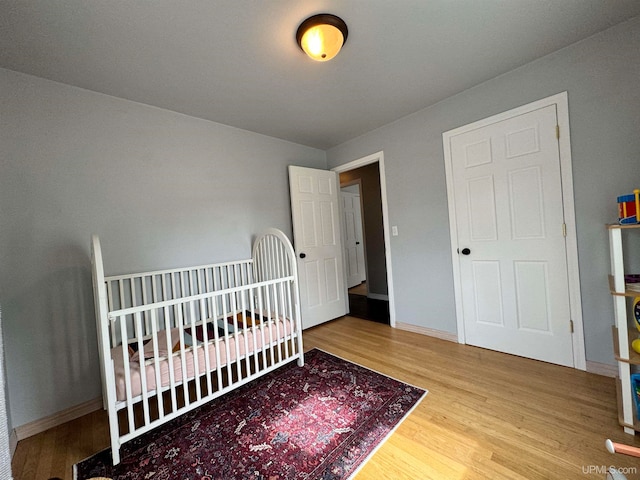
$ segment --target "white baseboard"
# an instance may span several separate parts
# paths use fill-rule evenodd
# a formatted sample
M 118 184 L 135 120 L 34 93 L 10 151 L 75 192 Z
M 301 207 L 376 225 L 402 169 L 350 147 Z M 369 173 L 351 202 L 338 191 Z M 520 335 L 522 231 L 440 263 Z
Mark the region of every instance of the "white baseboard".
M 409 324 L 400 322 L 396 322 L 396 328 L 424 335 L 429 336 L 456 343 L 458 343 L 457 334 L 442 331 L 419 326 Z
M 618 370 L 616 366 L 608 364 L 598 363 L 600 362 L 586 361 L 586 371 L 592 373 L 615 378 L 618 374 Z
M 73 420 L 100 409 L 103 407 L 102 396 L 56 413 L 47 417 L 33 421 L 15 428 L 13 432 L 16 439 L 15 444 L 19 441 L 45 431 L 49 429 L 63 424 L 69 421 Z
M 369 293 L 367 294 L 367 298 L 368 298 L 376 300 L 381 300 L 388 301 L 388 295 L 385 294 Z

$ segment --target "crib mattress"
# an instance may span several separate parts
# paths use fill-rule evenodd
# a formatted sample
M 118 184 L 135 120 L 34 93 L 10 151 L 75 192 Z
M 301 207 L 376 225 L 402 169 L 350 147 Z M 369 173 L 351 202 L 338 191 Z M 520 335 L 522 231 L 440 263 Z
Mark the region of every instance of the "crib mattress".
M 158 363 L 159 367 L 161 387 L 170 386 L 170 364 L 174 375 L 174 382 L 179 385 L 185 377 L 188 380 L 207 373 L 205 350 L 209 351 L 209 371 L 213 371 L 246 355 L 261 351 L 263 344 L 269 345 L 291 334 L 292 329 L 290 319 L 281 319 L 253 328 L 248 328 L 228 337 L 222 337 L 217 341 L 211 340 L 206 344 L 202 343 L 196 347 L 185 348 L 184 355 L 179 351 L 160 358 Z M 120 345 L 110 350 L 114 365 L 116 396 L 118 401 L 123 401 L 127 398 L 124 360 L 122 354 L 123 350 Z M 142 394 L 143 389 L 141 375 L 141 366 L 137 355 L 130 355 L 129 368 L 131 380 L 131 397 L 136 397 Z M 156 390 L 156 372 L 155 361 L 148 359 L 142 368 L 145 372 L 147 393 Z M 194 351 L 197 351 L 197 373 L 196 366 Z M 216 350 L 218 351 L 220 361 L 218 366 Z M 162 343 L 163 338 L 161 335 L 158 343 Z M 177 334 L 173 329 L 172 336 Z M 183 373 L 183 357 L 185 369 Z

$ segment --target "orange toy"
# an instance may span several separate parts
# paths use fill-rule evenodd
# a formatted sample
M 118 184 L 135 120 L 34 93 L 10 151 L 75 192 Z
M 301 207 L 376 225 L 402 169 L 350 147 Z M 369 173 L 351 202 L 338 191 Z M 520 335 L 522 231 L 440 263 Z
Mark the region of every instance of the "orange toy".
M 605 443 L 607 450 L 611 453 L 618 453 L 632 456 L 636 457 L 640 457 L 640 448 L 624 444 L 614 442 L 609 439 L 607 439 Z

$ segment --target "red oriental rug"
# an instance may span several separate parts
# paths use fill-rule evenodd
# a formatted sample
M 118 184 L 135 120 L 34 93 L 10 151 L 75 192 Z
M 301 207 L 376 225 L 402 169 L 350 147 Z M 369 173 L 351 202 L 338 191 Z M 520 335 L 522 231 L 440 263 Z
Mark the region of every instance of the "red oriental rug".
M 234 479 L 273 480 L 306 479 L 345 479 L 353 476 L 364 463 L 426 394 L 425 390 L 409 385 L 319 350 L 313 350 L 305 355 L 305 365 L 301 368 L 293 362 L 124 445 L 121 450 L 122 462 L 112 467 L 110 448 L 74 465 L 74 479 L 85 480 L 94 477 L 108 477 L 114 480 L 148 479 L 159 480 L 230 480 Z

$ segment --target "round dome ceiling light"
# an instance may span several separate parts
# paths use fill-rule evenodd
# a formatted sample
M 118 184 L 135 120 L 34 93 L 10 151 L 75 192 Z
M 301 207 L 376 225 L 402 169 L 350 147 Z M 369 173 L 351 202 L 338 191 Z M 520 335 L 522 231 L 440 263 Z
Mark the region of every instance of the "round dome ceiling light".
M 297 42 L 301 49 L 312 59 L 318 61 L 327 61 L 335 57 L 339 52 L 346 41 L 348 34 L 347 24 L 340 18 L 334 15 L 325 13 L 312 16 L 303 21 L 298 28 L 296 35 Z

